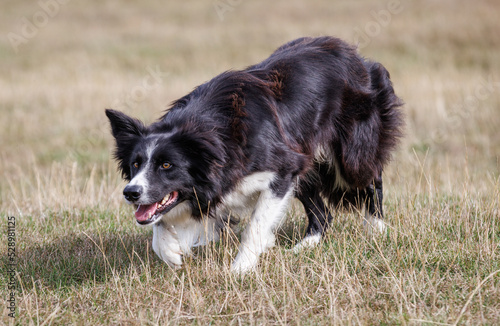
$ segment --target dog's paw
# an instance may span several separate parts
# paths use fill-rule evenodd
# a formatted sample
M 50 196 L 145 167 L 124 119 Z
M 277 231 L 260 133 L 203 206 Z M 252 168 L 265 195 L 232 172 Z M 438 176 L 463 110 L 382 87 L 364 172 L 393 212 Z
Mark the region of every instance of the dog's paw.
M 240 274 L 240 275 L 248 273 L 256 270 L 257 265 L 258 261 L 258 257 L 257 255 L 249 254 L 245 254 L 240 252 L 237 256 L 233 262 L 231 266 L 231 272 L 234 274 Z
M 312 248 L 316 247 L 319 243 L 321 239 L 321 234 L 312 234 L 314 235 L 309 235 L 302 239 L 297 245 L 296 244 L 292 250 L 293 253 L 297 254 L 304 249 Z
M 382 235 L 387 233 L 387 227 L 384 221 L 381 219 L 373 217 L 364 219 L 364 227 L 368 234 L 373 235 L 382 234 Z
M 162 250 L 158 252 L 156 252 L 159 257 L 166 263 L 171 267 L 176 270 L 181 268 L 182 266 L 182 260 L 183 256 L 181 252 L 176 252 L 169 250 Z
M 174 230 L 172 228 L 170 229 L 162 224 L 153 227 L 153 239 L 152 244 L 153 250 L 158 256 L 160 258 L 171 267 L 175 269 L 178 269 L 182 267 L 182 261 L 183 253 L 180 247 L 180 245 Z
M 183 255 L 178 245 L 176 246 L 172 244 L 168 245 L 161 243 L 157 246 L 153 246 L 153 250 L 158 256 L 160 258 L 171 267 L 175 269 L 178 269 L 182 267 L 182 259 Z

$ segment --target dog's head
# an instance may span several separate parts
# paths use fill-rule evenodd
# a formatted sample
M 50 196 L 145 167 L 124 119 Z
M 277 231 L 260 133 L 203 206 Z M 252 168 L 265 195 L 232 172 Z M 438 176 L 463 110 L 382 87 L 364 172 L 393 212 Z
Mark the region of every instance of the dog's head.
M 116 141 L 115 157 L 118 162 L 123 177 L 129 182 L 124 189 L 123 194 L 127 202 L 136 206 L 135 216 L 138 223 L 143 225 L 156 223 L 180 204 L 187 201 L 193 209 L 204 206 L 210 200 L 204 197 L 207 192 L 202 186 L 207 184 L 211 174 L 210 167 L 214 159 L 214 149 L 204 138 L 187 133 L 181 129 L 163 124 L 159 122 L 147 127 L 141 122 L 117 111 L 111 110 L 106 110 L 106 114 L 110 121 L 113 135 Z

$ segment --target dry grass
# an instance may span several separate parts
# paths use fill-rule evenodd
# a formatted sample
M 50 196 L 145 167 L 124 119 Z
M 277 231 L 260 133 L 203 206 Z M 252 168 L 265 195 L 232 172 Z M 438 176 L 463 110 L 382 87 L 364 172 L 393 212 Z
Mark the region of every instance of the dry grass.
M 198 250 L 181 271 L 173 272 L 154 255 L 150 247 L 151 229 L 135 227 L 130 208 L 121 203 L 122 183 L 110 157 L 112 143 L 103 109 L 112 106 L 151 122 L 169 103 L 223 70 L 242 67 L 263 60 L 276 46 L 302 35 L 334 35 L 353 41 L 357 32 L 373 25 L 372 11 L 386 9 L 391 1 L 374 3 L 367 0 L 335 3 L 329 1 L 239 2 L 220 20 L 213 3 L 237 3 L 223 0 L 218 2 L 189 1 L 185 2 L 67 2 L 16 54 L 7 38 L 0 39 L 0 129 L 1 149 L 0 210 L 6 229 L 9 214 L 17 217 L 18 324 L 316 324 L 500 324 L 500 60 L 500 24 L 497 17 L 500 7 L 497 1 L 402 1 L 402 9 L 360 49 L 362 54 L 382 62 L 391 72 L 397 93 L 406 101 L 407 134 L 386 174 L 385 206 L 390 233 L 385 237 L 367 238 L 357 214 L 337 214 L 328 237 L 320 247 L 297 256 L 287 251 L 303 234 L 304 222 L 300 208 L 294 208 L 280 231 L 279 245 L 262 258 L 259 273 L 241 278 L 230 274 L 227 269 L 236 248 L 234 236 Z M 31 21 L 41 7 L 34 1 L 8 1 L 2 5 L 0 27 L 4 34 L 22 32 L 22 16 Z M 0 280 L 0 302 L 7 307 L 6 277 Z M 160 69 L 162 77 L 151 83 L 150 70 Z M 0 251 L 6 263 L 7 241 L 1 240 Z M 6 324 L 14 322 L 4 309 L 1 321 Z

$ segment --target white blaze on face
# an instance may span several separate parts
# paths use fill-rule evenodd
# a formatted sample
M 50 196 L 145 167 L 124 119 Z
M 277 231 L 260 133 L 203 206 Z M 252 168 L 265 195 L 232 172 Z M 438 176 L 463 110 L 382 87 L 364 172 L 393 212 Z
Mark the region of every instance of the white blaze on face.
M 133 186 L 138 186 L 142 187 L 142 195 L 139 201 L 134 204 L 151 204 L 151 200 L 148 195 L 149 181 L 147 177 L 148 173 L 147 173 L 150 169 L 151 162 L 151 158 L 154 150 L 156 146 L 156 141 L 152 141 L 148 145 L 146 149 L 146 156 L 143 161 L 138 174 L 134 176 L 132 180 L 130 181 L 128 185 Z

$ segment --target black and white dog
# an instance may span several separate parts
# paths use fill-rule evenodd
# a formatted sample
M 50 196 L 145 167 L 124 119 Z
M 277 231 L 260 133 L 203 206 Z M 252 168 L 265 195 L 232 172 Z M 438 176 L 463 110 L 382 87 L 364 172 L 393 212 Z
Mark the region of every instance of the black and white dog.
M 189 94 L 176 101 L 160 120 L 148 126 L 117 111 L 106 110 L 116 142 L 115 155 L 124 178 L 129 182 L 123 192 L 126 201 L 136 206 L 135 218 L 140 225 L 153 225 L 153 250 L 172 267 L 182 266 L 182 256 L 190 253 L 191 248 L 217 239 L 227 220 L 246 216 L 250 218 L 241 238 L 239 252 L 232 265 L 233 272 L 244 272 L 257 266 L 259 255 L 275 244 L 274 230 L 285 215 L 288 204 L 295 196 L 303 205 L 309 221 L 305 237 L 295 248 L 317 245 L 332 218 L 330 210 L 343 206 L 366 207 L 365 225 L 380 231 L 385 231 L 382 210 L 382 171 L 398 141 L 403 123 L 400 100 L 395 94 L 387 71 L 381 64 L 365 60 L 358 55 L 355 48 L 336 38 L 322 37 L 297 39 L 279 48 L 265 61 L 241 71 L 228 71 L 197 87 Z

